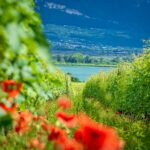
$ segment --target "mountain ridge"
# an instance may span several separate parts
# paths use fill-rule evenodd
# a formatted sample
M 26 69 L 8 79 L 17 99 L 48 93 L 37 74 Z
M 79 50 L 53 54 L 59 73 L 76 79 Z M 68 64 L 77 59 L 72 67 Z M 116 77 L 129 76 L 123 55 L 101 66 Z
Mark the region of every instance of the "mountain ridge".
M 43 26 L 43 30 L 48 40 L 48 41 L 51 46 L 52 53 L 63 53 L 61 54 L 68 53 L 77 53 L 79 52 L 84 54 L 97 55 L 129 55 L 133 53 L 137 54 L 141 52 L 142 46 L 142 40 L 138 39 L 139 38 L 136 39 L 131 37 L 129 32 L 103 29 L 97 28 L 84 28 L 73 26 L 64 25 L 62 26 L 60 25 L 48 24 Z M 137 47 L 134 46 L 137 45 Z

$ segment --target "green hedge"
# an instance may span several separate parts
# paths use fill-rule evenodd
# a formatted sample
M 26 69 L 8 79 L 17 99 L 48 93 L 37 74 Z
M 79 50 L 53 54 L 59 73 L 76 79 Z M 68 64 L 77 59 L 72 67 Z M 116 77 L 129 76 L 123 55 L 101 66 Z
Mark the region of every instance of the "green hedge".
M 83 91 L 83 94 L 84 98 L 93 98 L 99 100 L 104 106 L 106 105 L 112 108 L 116 111 L 120 111 L 140 118 L 147 117 L 150 113 L 150 53 L 146 53 L 134 59 L 135 60 L 131 63 L 127 63 L 121 64 L 115 69 L 111 72 L 107 74 L 101 74 L 101 73 L 90 78 L 87 82 Z
M 107 105 L 108 103 L 108 95 L 106 87 L 107 89 L 107 74 L 103 72 L 101 73 L 100 73 L 91 77 L 87 82 L 83 90 L 83 97 L 85 98 L 96 99 L 98 100 L 103 104 Z

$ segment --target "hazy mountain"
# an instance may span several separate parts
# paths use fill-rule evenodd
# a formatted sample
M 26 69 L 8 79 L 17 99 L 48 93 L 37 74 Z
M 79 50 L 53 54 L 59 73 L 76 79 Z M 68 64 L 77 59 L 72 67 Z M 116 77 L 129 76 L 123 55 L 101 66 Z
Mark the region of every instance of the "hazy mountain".
M 52 48 L 52 52 L 57 53 L 73 53 L 80 52 L 85 54 L 100 55 L 107 54 L 105 55 L 126 54 L 130 54 L 133 52 L 138 54 L 141 50 L 140 46 L 141 42 L 139 39 L 136 39 L 130 36 L 130 34 L 125 32 L 119 31 L 102 29 L 98 28 L 84 28 L 73 26 L 69 26 L 65 25 L 63 26 L 50 24 L 44 26 L 44 31 L 47 37 L 48 38 Z
M 106 55 L 110 51 L 119 51 L 120 54 L 126 54 L 140 51 L 143 45 L 142 40 L 144 39 L 148 39 L 150 34 L 149 25 L 150 27 L 150 16 L 149 18 L 150 10 L 150 0 L 112 0 L 78 0 L 80 1 L 72 0 L 36 0 L 36 9 L 40 14 L 43 22 L 44 28 L 43 28 L 46 35 L 52 46 L 53 53 L 59 52 L 65 53 L 80 52 L 94 54 L 101 54 L 102 51 L 105 51 Z

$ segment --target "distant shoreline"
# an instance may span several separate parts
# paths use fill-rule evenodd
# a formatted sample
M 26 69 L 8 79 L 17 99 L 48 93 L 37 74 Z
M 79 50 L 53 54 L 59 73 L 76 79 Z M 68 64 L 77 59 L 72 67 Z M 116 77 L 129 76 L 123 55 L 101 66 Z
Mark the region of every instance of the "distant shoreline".
M 56 63 L 55 61 L 54 65 L 65 66 L 83 66 L 96 67 L 116 67 L 116 65 L 100 64 L 91 64 L 77 63 Z

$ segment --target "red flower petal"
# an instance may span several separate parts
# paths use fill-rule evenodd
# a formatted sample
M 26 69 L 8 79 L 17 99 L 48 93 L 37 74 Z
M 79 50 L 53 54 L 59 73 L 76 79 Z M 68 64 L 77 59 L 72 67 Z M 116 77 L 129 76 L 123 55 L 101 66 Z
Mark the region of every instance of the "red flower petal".
M 37 139 L 36 138 L 32 138 L 29 142 L 27 147 L 30 149 L 34 148 L 35 149 L 40 150 L 44 150 L 45 146 L 45 144 L 41 142 Z
M 0 108 L 1 108 L 5 111 L 9 113 L 13 113 L 16 112 L 16 105 L 14 103 L 13 105 L 9 107 L 3 103 L 0 103 Z
M 50 130 L 52 126 L 51 125 L 44 122 L 42 122 L 41 125 L 41 127 L 44 131 L 49 132 L 50 132 Z
M 75 132 L 74 137 L 76 140 L 84 145 L 84 149 L 87 150 L 92 150 L 90 149 L 97 150 L 121 150 L 123 146 L 122 141 L 123 140 L 120 140 L 114 129 L 111 128 L 97 123 L 93 121 L 87 116 L 83 115 L 80 114 L 80 118 L 79 120 L 83 119 L 80 123 L 79 121 L 80 127 Z
M 17 96 L 20 92 L 22 87 L 22 83 L 17 83 L 16 81 L 12 80 L 4 80 L 1 84 L 3 91 L 7 93 L 9 96 L 9 97 L 13 98 Z
M 61 129 L 54 126 L 52 126 L 50 130 L 50 134 L 48 136 L 48 140 L 51 141 L 58 141 L 56 142 L 64 143 L 66 140 L 66 136 L 67 138 L 65 131 Z
M 71 101 L 66 97 L 61 97 L 57 100 L 58 104 L 58 107 L 61 108 L 65 109 L 70 108 L 71 108 Z
M 59 120 L 64 124 L 69 127 L 71 128 L 75 126 L 77 124 L 77 120 L 75 115 L 64 113 L 66 112 L 58 112 L 57 111 L 56 116 L 58 119 Z
M 29 124 L 32 120 L 32 115 L 29 111 L 25 110 L 27 111 L 22 111 L 19 115 L 18 120 L 17 118 L 17 123 L 15 127 L 15 131 L 18 133 L 22 133 L 28 130 L 29 130 Z
M 75 140 L 73 139 L 67 139 L 66 142 L 62 143 L 58 142 L 55 142 L 54 149 L 68 150 L 83 150 L 83 146 Z

